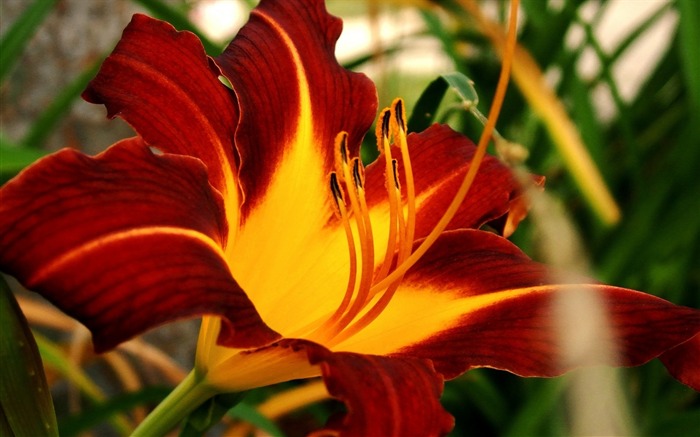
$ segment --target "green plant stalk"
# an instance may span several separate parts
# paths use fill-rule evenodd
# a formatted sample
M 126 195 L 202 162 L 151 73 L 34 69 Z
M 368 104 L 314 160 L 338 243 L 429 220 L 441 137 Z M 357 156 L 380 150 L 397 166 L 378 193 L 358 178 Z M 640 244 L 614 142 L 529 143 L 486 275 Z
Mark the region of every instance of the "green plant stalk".
M 173 428 L 199 406 L 213 396 L 218 392 L 206 382 L 205 376 L 194 368 L 183 380 L 146 418 L 133 432 L 132 437 L 152 437 L 164 435 Z

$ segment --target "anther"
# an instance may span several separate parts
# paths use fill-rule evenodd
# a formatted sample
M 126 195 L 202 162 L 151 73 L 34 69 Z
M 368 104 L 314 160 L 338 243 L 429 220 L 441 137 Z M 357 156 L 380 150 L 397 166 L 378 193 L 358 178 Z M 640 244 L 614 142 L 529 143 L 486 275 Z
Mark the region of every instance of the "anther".
M 389 139 L 390 134 L 391 116 L 391 111 L 387 111 L 382 112 L 383 117 L 382 118 L 381 131 L 382 129 L 382 136 L 387 139 Z
M 398 163 L 397 159 L 392 159 L 391 163 L 392 165 L 392 171 L 393 175 L 394 185 L 397 190 L 400 190 L 400 182 L 398 172 Z
M 340 204 L 345 205 L 344 197 L 338 181 L 336 172 L 330 172 L 330 188 L 336 205 L 336 209 L 337 209 L 336 213 L 340 214 Z
M 404 134 L 407 130 L 406 121 L 405 121 L 403 104 L 403 100 L 399 98 L 395 100 L 393 106 L 396 121 L 398 126 Z
M 348 134 L 346 132 L 342 132 L 339 136 L 339 147 L 342 160 L 343 164 L 348 162 L 347 143 Z
M 353 161 L 353 176 L 355 184 L 358 189 L 362 189 L 364 186 L 364 170 L 360 161 L 359 158 L 353 158 L 352 163 Z
M 335 168 L 337 172 L 337 177 L 340 182 L 345 182 L 345 176 L 344 167 L 346 167 L 348 158 L 347 155 L 347 132 L 341 132 L 335 137 L 334 160 Z

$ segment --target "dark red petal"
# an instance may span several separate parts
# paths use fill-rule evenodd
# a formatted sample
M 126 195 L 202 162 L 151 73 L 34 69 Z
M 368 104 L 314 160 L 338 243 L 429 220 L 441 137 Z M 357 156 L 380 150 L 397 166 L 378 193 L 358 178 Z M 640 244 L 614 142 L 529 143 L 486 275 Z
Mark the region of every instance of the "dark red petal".
M 421 238 L 426 236 L 445 212 L 463 180 L 476 149 L 475 145 L 467 138 L 445 125 L 435 124 L 419 134 L 412 133 L 407 138 L 414 175 L 417 200 L 417 218 L 416 237 Z M 485 223 L 501 217 L 509 211 L 511 205 L 518 202 L 521 194 L 519 185 L 510 170 L 496 158 L 487 155 L 481 164 L 477 177 L 460 209 L 447 229 L 468 228 L 477 228 Z M 384 179 L 384 164 L 381 157 L 379 161 L 367 167 L 366 172 L 367 181 L 366 186 L 368 201 L 371 207 L 387 200 Z M 400 153 L 394 152 L 394 156 L 399 162 L 399 170 L 402 187 L 406 184 L 403 171 L 403 164 Z
M 233 137 L 237 120 L 237 108 L 234 95 L 218 79 L 220 73 L 211 59 L 207 57 L 200 41 L 191 32 L 178 32 L 168 23 L 137 14 L 126 28 L 121 39 L 83 95 L 88 102 L 105 104 L 110 117 L 121 116 L 151 145 L 167 152 L 193 156 L 202 160 L 207 166 L 211 183 L 226 196 L 237 196 L 237 189 L 234 183 L 235 167 Z
M 276 338 L 276 334 L 263 323 L 249 299 L 232 278 L 221 248 L 225 244 L 226 226 L 221 196 L 209 184 L 205 166 L 198 159 L 176 155 L 155 156 L 140 138 L 122 141 L 95 158 L 67 149 L 45 158 L 23 172 L 0 190 L 0 268 L 18 279 L 29 288 L 42 294 L 60 308 L 86 325 L 93 333 L 96 350 L 103 351 L 154 326 L 176 319 L 202 314 L 217 314 L 226 317 L 230 323 L 221 337 L 229 344 L 243 346 L 261 345 Z
M 348 412 L 341 417 L 330 421 L 324 431 L 338 432 L 342 436 L 376 436 L 389 437 L 446 435 L 454 425 L 454 419 L 444 410 L 439 401 L 443 387 L 443 379 L 435 371 L 430 361 L 410 358 L 392 358 L 343 352 L 334 353 L 320 346 L 307 343 L 306 348 L 311 364 L 320 364 L 323 378 L 330 395 L 340 400 L 345 404 Z
M 667 368 L 670 374 L 683 383 L 691 387 L 696 391 L 700 391 L 700 333 L 691 339 L 677 346 L 661 355 L 660 359 Z
M 240 122 L 236 135 L 236 143 L 241 159 L 240 178 L 246 200 L 243 212 L 244 218 L 262 198 L 279 169 L 282 160 L 307 157 L 299 161 L 299 177 L 286 181 L 292 191 L 304 196 L 306 184 L 327 186 L 327 175 L 333 166 L 335 137 L 341 131 L 348 131 L 351 153 L 357 153 L 361 139 L 371 125 L 376 113 L 377 100 L 375 88 L 371 81 L 363 75 L 347 71 L 338 64 L 334 55 L 335 43 L 340 34 L 342 25 L 340 20 L 327 14 L 323 0 L 262 0 L 231 44 L 216 61 L 232 84 L 240 105 Z M 321 181 L 309 180 L 304 165 L 311 157 L 317 158 Z M 331 198 L 329 193 L 326 198 L 318 200 L 330 204 Z
M 559 328 L 555 320 L 555 300 L 567 293 L 581 291 L 599 296 L 606 306 L 615 344 L 611 345 L 601 338 L 600 343 L 590 345 L 593 352 L 612 346 L 618 353 L 617 364 L 628 366 L 643 364 L 700 333 L 700 310 L 678 306 L 649 294 L 601 284 L 559 284 L 560 275 L 551 274 L 541 265 L 530 260 L 504 238 L 479 231 L 454 231 L 445 234 L 406 276 L 406 286 L 416 290 L 422 287 L 432 293 L 451 293 L 455 297 L 450 306 L 466 305 L 470 310 L 454 321 L 449 321 L 449 328 L 432 334 L 424 340 L 403 348 L 396 355 L 432 359 L 437 370 L 449 379 L 475 367 L 491 367 L 506 370 L 524 376 L 556 376 L 570 369 L 572 365 L 562 362 L 564 357 L 557 332 Z M 493 302 L 469 307 L 469 299 L 494 295 Z M 572 317 L 568 322 L 575 327 L 583 325 L 588 314 L 581 310 L 578 320 Z M 436 307 L 424 310 L 426 314 L 442 310 Z

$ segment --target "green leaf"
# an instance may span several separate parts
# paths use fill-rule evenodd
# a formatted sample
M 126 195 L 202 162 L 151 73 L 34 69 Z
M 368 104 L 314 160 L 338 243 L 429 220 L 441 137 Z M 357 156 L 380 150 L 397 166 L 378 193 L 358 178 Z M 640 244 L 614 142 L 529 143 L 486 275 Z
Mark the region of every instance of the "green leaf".
M 47 154 L 49 152 L 33 148 L 11 145 L 4 137 L 0 136 L 0 178 L 5 179 L 13 176 L 24 168 Z
M 683 72 L 696 115 L 700 113 L 700 58 L 697 45 L 700 40 L 700 27 L 697 26 L 700 19 L 700 3 L 695 0 L 678 0 L 678 5 L 680 20 L 680 36 L 681 62 L 683 66 Z
M 508 436 L 541 435 L 540 428 L 552 417 L 552 413 L 556 406 L 561 403 L 566 386 L 566 382 L 564 378 L 552 378 L 554 379 L 535 380 L 536 384 L 533 389 L 529 390 L 529 396 L 526 403 L 523 405 L 516 416 L 510 418 L 508 430 L 503 435 Z
M 185 419 L 180 433 L 180 437 L 195 437 L 203 435 L 208 429 L 217 424 L 228 411 L 239 403 L 245 395 L 245 392 L 241 393 L 229 393 L 217 395 L 202 404 Z
M 1 50 L 0 51 L 0 82 L 2 82 L 20 56 L 24 48 L 31 37 L 55 4 L 57 0 L 37 0 L 30 5 L 5 34 L 0 43 Z
M 284 437 L 284 434 L 275 423 L 263 415 L 254 407 L 246 403 L 240 403 L 228 412 L 228 416 L 250 423 L 264 432 L 264 433 L 273 437 Z
M 30 147 L 37 147 L 41 146 L 60 120 L 67 115 L 70 107 L 78 98 L 89 82 L 97 73 L 104 59 L 102 56 L 97 61 L 66 86 L 32 125 L 30 129 L 22 141 L 22 143 Z
M 475 108 L 479 100 L 472 81 L 462 73 L 456 72 L 441 74 L 438 78 L 431 82 L 423 92 L 414 106 L 413 112 L 408 122 L 408 130 L 411 132 L 419 132 L 424 130 L 432 124 L 435 120 L 438 109 L 449 87 L 460 97 L 462 108 L 468 110 L 483 122 L 483 115 Z
M 48 366 L 52 367 L 78 388 L 88 399 L 94 403 L 105 401 L 106 397 L 102 391 L 89 377 L 84 370 L 66 357 L 64 352 L 57 346 L 49 340 L 38 334 L 35 334 L 36 342 L 42 357 Z M 129 421 L 122 415 L 109 418 L 111 423 L 121 434 L 127 434 L 131 429 Z
M 58 436 L 58 430 L 52 401 L 38 349 L 27 322 L 4 278 L 0 277 L 0 362 L 2 362 L 2 372 L 0 376 L 0 404 L 2 408 L 3 418 L 0 428 L 6 436 L 5 429 L 9 428 L 12 435 L 23 436 L 27 435 Z
M 117 413 L 125 413 L 140 405 L 151 404 L 156 404 L 163 400 L 172 389 L 168 387 L 147 387 L 138 391 L 119 395 L 112 397 L 101 403 L 95 404 L 83 410 L 80 414 L 67 418 L 59 422 L 60 436 L 67 437 L 78 435 L 101 423 L 108 421 Z

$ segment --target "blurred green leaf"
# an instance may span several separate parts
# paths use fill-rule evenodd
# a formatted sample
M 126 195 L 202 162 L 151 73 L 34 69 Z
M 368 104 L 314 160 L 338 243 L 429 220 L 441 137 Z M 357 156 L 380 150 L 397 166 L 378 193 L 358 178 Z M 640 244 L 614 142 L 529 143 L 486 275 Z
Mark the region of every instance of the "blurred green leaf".
M 2 364 L 2 372 L 0 379 L 0 408 L 2 415 L 0 429 L 9 428 L 12 432 L 2 435 L 33 436 L 59 436 L 51 395 L 46 380 L 40 355 L 26 319 L 4 278 L 0 275 L 0 360 Z
M 680 36 L 681 60 L 683 67 L 683 72 L 696 115 L 700 114 L 700 56 L 698 52 L 698 43 L 700 40 L 700 2 L 693 0 L 677 0 L 680 19 Z
M 502 435 L 514 437 L 542 435 L 543 424 L 551 420 L 553 416 L 552 412 L 557 405 L 560 404 L 566 387 L 566 380 L 563 378 L 553 378 L 555 379 L 536 380 L 536 384 L 532 384 L 533 390 L 531 390 L 524 404 L 520 408 L 517 415 L 509 420 L 507 426 L 507 431 Z
M 57 0 L 36 0 L 27 7 L 23 13 L 5 34 L 0 42 L 0 83 L 2 83 L 20 56 L 26 45 L 38 27 L 43 21 L 47 14 L 51 11 Z
M 452 397 L 451 402 L 456 402 L 454 398 L 464 397 L 470 400 L 479 411 L 493 424 L 502 424 L 509 420 L 508 413 L 508 406 L 503 394 L 484 371 L 474 370 L 469 372 L 460 378 L 446 383 L 445 392 L 443 399 Z
M 472 81 L 462 73 L 456 72 L 441 74 L 438 78 L 431 82 L 423 92 L 414 106 L 412 114 L 407 124 L 409 132 L 421 132 L 431 125 L 435 120 L 438 110 L 447 90 L 450 89 L 454 91 L 461 101 L 462 109 L 468 110 L 473 113 L 483 122 L 483 117 L 476 108 L 479 100 Z
M 245 396 L 245 392 L 241 393 L 229 393 L 217 395 L 202 404 L 186 418 L 181 430 L 180 437 L 195 437 L 203 435 L 209 429 L 218 423 L 226 413 L 240 402 Z
M 252 406 L 245 403 L 240 403 L 228 412 L 228 415 L 233 418 L 242 420 L 253 425 L 267 434 L 273 437 L 284 437 L 284 434 L 275 423 L 260 413 Z
M 99 70 L 104 58 L 101 57 L 64 88 L 60 92 L 59 94 L 33 124 L 22 141 L 22 143 L 30 147 L 37 147 L 42 146 L 44 142 L 54 129 L 59 121 L 68 114 L 69 109 Z
M 114 396 L 100 403 L 94 404 L 86 408 L 77 415 L 69 417 L 60 421 L 59 425 L 60 435 L 64 437 L 71 436 L 77 436 L 95 426 L 108 420 L 116 414 L 121 413 L 126 413 L 141 405 L 156 404 L 163 400 L 170 392 L 173 388 L 165 387 L 147 387 L 135 392 L 122 394 Z
M 104 401 L 106 397 L 98 385 L 90 379 L 83 369 L 67 358 L 62 350 L 53 343 L 39 334 L 35 334 L 35 337 L 39 351 L 46 365 L 52 367 L 65 377 L 73 384 L 94 403 L 98 403 Z M 116 416 L 110 418 L 110 422 L 123 434 L 127 434 L 131 428 L 128 422 L 124 416 Z
M 0 133 L 0 179 L 8 179 L 16 174 L 24 168 L 49 153 L 38 149 L 13 145 L 6 141 Z

